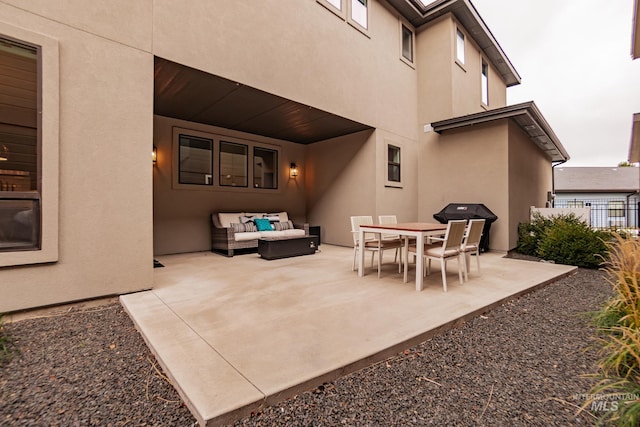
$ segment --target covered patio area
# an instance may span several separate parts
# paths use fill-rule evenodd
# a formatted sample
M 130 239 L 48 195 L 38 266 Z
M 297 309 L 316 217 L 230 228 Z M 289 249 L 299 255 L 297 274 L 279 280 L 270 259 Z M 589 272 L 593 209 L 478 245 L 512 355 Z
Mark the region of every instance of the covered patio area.
M 269 261 L 263 260 L 256 253 L 229 258 L 208 252 L 162 256 L 157 259 L 166 267 L 154 269 L 154 290 L 121 296 L 121 301 L 177 389 L 201 425 L 217 425 L 248 414 L 261 406 L 281 400 L 392 355 L 505 301 L 571 273 L 575 267 L 508 259 L 501 253 L 491 252 L 481 255 L 482 276 L 472 269 L 469 281 L 462 285 L 458 284 L 455 262 L 451 265 L 449 290 L 444 294 L 438 269 L 425 279 L 423 292 L 417 292 L 411 280 L 405 284 L 388 254 L 380 280 L 370 267 L 362 279 L 351 270 L 353 249 L 322 244 L 321 251 L 313 255 Z M 416 277 L 412 268 L 408 278 Z

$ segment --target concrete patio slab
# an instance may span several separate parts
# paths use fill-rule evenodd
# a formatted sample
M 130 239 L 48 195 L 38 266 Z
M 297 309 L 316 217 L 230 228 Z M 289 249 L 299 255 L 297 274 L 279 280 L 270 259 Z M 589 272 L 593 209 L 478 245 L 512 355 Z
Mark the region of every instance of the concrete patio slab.
M 184 254 L 158 257 L 165 267 L 154 270 L 154 290 L 121 296 L 122 303 L 179 392 L 201 425 L 220 425 L 246 415 L 263 405 L 273 403 L 388 357 L 507 300 L 572 272 L 575 267 L 508 259 L 501 253 L 486 253 L 481 256 L 482 274 L 475 272 L 475 259 L 468 283 L 459 285 L 455 261 L 448 268 L 448 293 L 443 292 L 440 273 L 436 265 L 426 281 L 423 292 L 415 292 L 415 270 L 411 270 L 406 285 L 388 255 L 379 280 L 373 268 L 367 267 L 367 276 L 360 278 L 351 270 L 353 249 L 322 244 L 321 251 L 314 255 L 267 261 L 252 253 L 229 258 L 213 253 Z

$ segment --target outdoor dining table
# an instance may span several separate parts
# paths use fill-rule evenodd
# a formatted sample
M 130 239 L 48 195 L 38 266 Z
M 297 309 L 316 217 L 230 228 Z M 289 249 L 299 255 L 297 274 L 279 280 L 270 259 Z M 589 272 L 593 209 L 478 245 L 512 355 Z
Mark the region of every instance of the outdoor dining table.
M 444 235 L 448 224 L 415 222 L 410 223 L 360 225 L 359 232 L 358 277 L 364 277 L 364 271 L 364 237 L 366 233 L 385 234 L 391 234 L 405 237 L 404 258 L 404 282 L 407 283 L 408 259 L 408 242 L 410 237 L 416 238 L 416 291 L 421 291 L 423 288 L 423 256 L 425 237 L 434 236 Z

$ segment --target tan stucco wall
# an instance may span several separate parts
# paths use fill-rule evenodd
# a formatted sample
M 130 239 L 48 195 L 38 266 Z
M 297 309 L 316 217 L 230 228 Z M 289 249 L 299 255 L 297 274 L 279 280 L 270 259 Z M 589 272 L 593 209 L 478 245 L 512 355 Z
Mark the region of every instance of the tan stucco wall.
M 418 117 L 421 124 L 426 124 L 436 121 L 506 106 L 506 85 L 492 64 L 466 31 L 450 13 L 417 30 L 416 40 L 419 96 Z M 485 106 L 481 101 L 481 65 L 483 58 L 489 66 L 489 105 Z M 460 27 L 465 35 L 465 63 L 461 64 L 455 60 L 456 29 Z
M 151 6 L 149 1 L 133 6 L 125 1 L 96 1 L 93 6 L 106 26 L 97 24 L 87 27 L 93 20 L 83 2 L 75 1 L 61 2 L 21 1 L 17 2 L 0 2 L 0 21 L 57 40 L 59 47 L 59 164 L 59 181 L 58 262 L 27 267 L 5 267 L 0 270 L 0 312 L 4 312 L 111 294 L 122 293 L 152 287 L 152 216 L 150 147 L 152 142 L 153 83 L 153 56 L 140 48 L 151 44 L 150 31 L 143 36 L 131 28 L 138 26 L 149 28 L 150 17 L 144 6 Z M 46 134 L 43 140 L 43 151 L 50 149 Z M 43 190 L 43 203 L 47 203 L 46 197 L 56 197 Z M 44 161 L 52 161 L 53 157 L 46 155 Z M 19 38 L 21 34 L 3 34 Z
M 208 0 L 193 0 L 187 9 L 182 3 L 169 0 L 155 0 L 154 5 L 154 52 L 158 56 L 220 76 L 369 125 L 380 127 L 404 136 L 415 137 L 416 109 L 417 102 L 414 70 L 399 59 L 399 33 L 398 18 L 376 1 L 369 1 L 370 36 L 363 34 L 316 2 L 292 0 L 268 3 L 268 13 L 256 13 L 256 4 L 244 2 L 215 2 Z
M 450 203 L 484 203 L 499 219 L 491 226 L 490 245 L 491 250 L 507 251 L 509 242 L 508 229 L 509 197 L 508 167 L 507 163 L 509 155 L 507 140 L 508 136 L 508 126 L 505 120 L 447 132 L 441 135 L 432 132 L 428 134 L 420 156 L 422 161 L 422 176 L 420 180 L 419 207 L 419 220 L 434 221 L 433 215 Z
M 515 123 L 509 121 L 509 209 L 508 213 L 509 223 L 509 249 L 514 249 L 517 245 L 517 231 L 519 222 L 528 222 L 530 218 L 530 206 L 544 207 L 547 200 L 547 192 L 552 191 L 552 171 L 550 159 L 537 147 L 533 144 L 523 130 Z

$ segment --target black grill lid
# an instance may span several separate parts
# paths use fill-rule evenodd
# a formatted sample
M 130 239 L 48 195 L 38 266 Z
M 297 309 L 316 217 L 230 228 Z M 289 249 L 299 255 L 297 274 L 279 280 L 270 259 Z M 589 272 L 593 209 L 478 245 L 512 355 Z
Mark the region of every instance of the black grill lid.
M 439 212 L 432 216 L 441 223 L 446 223 L 450 220 L 471 219 L 485 219 L 488 224 L 494 222 L 499 218 L 483 204 L 459 203 L 450 203 Z

